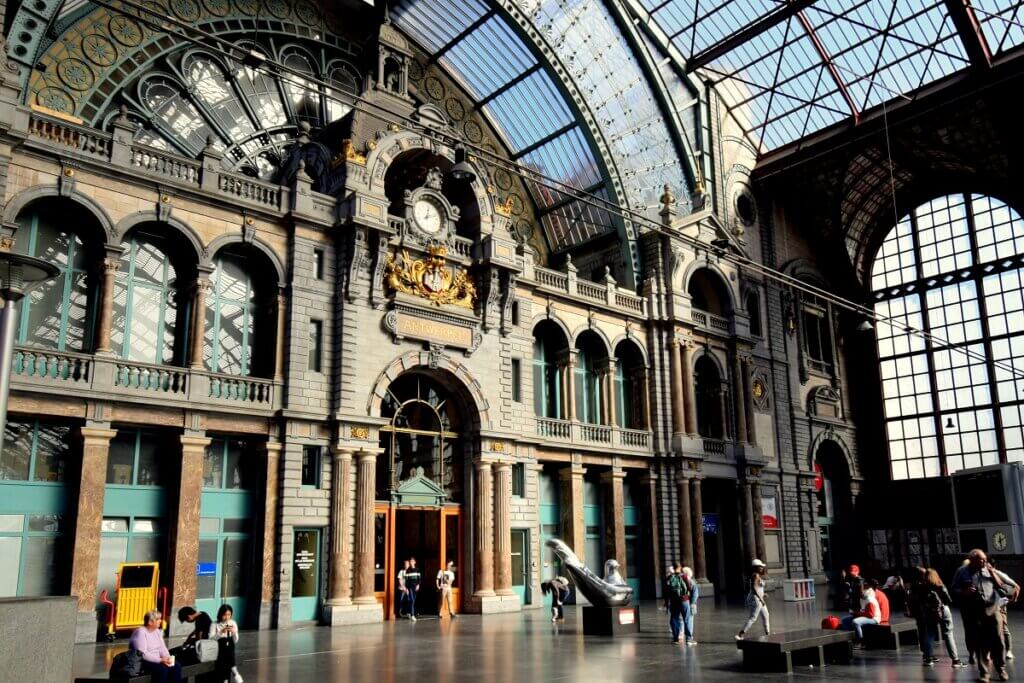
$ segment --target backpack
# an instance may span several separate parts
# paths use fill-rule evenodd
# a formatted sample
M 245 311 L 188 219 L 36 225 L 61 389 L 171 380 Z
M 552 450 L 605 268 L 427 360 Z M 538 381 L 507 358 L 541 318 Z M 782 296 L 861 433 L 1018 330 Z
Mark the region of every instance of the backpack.
M 937 621 L 941 621 L 944 611 L 944 606 L 940 596 L 935 590 L 928 590 L 924 600 L 924 614 L 929 618 Z
M 109 677 L 112 679 L 130 678 L 142 675 L 142 667 L 143 657 L 141 652 L 136 650 L 128 650 L 115 656 L 112 662 Z
M 677 574 L 674 574 L 668 578 L 668 585 L 670 597 L 677 600 L 683 600 L 689 596 L 689 589 L 683 578 Z

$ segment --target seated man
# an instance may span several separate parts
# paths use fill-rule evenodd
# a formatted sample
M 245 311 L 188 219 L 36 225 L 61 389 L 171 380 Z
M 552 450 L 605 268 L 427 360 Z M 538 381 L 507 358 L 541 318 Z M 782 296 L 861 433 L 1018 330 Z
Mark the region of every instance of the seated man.
M 841 623 L 841 630 L 855 630 L 858 641 L 863 641 L 863 633 L 862 629 L 864 625 L 880 623 L 881 613 L 875 590 L 869 585 L 865 583 L 860 602 L 860 610 L 855 612 L 851 610 L 851 614 L 844 618 Z

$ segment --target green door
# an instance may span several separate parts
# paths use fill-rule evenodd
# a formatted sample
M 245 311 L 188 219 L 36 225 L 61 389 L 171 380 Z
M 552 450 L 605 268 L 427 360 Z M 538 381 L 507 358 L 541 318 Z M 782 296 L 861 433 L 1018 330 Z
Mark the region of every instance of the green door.
M 319 618 L 320 548 L 320 531 L 316 529 L 296 529 L 294 533 L 292 598 L 292 621 L 313 621 Z
M 530 603 L 529 578 L 529 542 L 528 531 L 523 529 L 514 529 L 511 533 L 511 560 L 512 586 L 513 590 L 523 605 Z

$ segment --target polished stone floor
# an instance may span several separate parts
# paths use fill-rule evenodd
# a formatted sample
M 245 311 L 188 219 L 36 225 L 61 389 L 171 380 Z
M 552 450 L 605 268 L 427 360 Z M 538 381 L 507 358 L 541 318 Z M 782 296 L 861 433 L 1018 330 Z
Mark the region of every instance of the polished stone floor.
M 532 609 L 520 614 L 487 616 L 465 615 L 454 621 L 423 618 L 414 624 L 407 621 L 334 629 L 319 627 L 283 631 L 243 632 L 239 648 L 240 668 L 247 681 L 350 681 L 382 683 L 401 682 L 510 681 L 533 683 L 552 681 L 642 681 L 654 683 L 675 678 L 707 682 L 764 681 L 787 677 L 779 674 L 751 674 L 741 671 L 741 658 L 732 635 L 744 618 L 741 606 L 723 606 L 704 600 L 695 626 L 699 645 L 691 648 L 670 644 L 665 615 L 652 602 L 641 606 L 641 632 L 638 636 L 617 638 L 583 637 L 577 609 L 569 606 L 565 625 L 556 627 L 549 622 L 549 610 Z M 793 680 L 817 679 L 896 682 L 931 681 L 937 682 L 977 680 L 975 669 L 952 670 L 944 654 L 935 668 L 923 668 L 917 648 L 905 648 L 901 656 L 893 652 L 857 652 L 851 665 L 834 665 L 822 670 L 805 667 L 794 672 Z M 824 604 L 782 602 L 780 590 L 770 600 L 773 632 L 818 625 L 825 614 Z M 110 657 L 125 648 L 125 640 L 111 645 L 80 645 L 75 648 L 75 675 L 85 675 L 105 670 Z M 1013 614 L 1010 622 L 1024 636 L 1024 615 Z M 1024 670 L 1015 677 L 1024 681 Z

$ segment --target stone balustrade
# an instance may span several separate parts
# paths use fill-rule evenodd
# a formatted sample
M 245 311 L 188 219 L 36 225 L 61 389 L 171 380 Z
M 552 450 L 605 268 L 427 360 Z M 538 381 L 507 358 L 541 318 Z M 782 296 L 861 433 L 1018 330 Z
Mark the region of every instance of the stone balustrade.
M 563 444 L 574 444 L 584 447 L 612 447 L 640 453 L 649 453 L 651 448 L 651 434 L 649 430 L 627 429 L 612 425 L 602 425 L 550 418 L 536 417 L 536 434 L 543 440 Z

